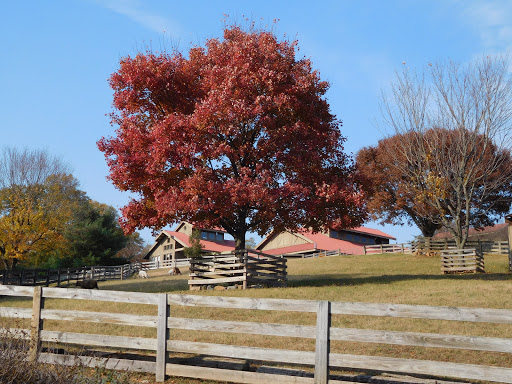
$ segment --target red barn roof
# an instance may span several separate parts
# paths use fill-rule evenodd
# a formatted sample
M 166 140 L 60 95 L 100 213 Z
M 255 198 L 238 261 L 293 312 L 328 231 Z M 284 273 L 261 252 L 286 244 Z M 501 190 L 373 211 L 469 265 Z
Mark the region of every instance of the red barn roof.
M 374 236 L 393 240 L 396 240 L 396 238 L 385 233 L 377 229 L 370 228 L 364 227 L 355 227 L 357 228 L 345 229 L 343 230 L 346 231 L 355 232 L 359 233 L 370 234 Z
M 329 251 L 340 250 L 341 253 L 352 254 L 364 254 L 363 245 L 359 243 L 330 237 L 326 234 L 320 233 L 312 233 L 312 231 L 303 230 L 295 234 L 303 239 L 306 243 L 287 246 L 264 250 L 263 252 L 274 255 L 282 254 L 305 253 L 309 253 L 317 251 Z M 397 240 L 396 238 L 376 229 L 361 227 L 345 230 L 344 231 L 370 235 L 381 238 Z M 267 241 L 273 234 L 273 232 L 258 245 L 257 249 Z

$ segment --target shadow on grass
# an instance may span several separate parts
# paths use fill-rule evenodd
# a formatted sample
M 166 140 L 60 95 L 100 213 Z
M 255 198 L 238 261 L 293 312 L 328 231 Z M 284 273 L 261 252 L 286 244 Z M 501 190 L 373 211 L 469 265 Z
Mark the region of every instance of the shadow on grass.
M 368 284 L 387 284 L 395 282 L 418 280 L 435 280 L 488 281 L 512 281 L 512 274 L 508 273 L 480 273 L 476 274 L 467 274 L 457 275 L 453 274 L 443 275 L 424 275 L 406 274 L 390 275 L 372 276 L 350 275 L 346 274 L 326 275 L 321 276 L 313 275 L 289 276 L 288 287 L 306 287 L 310 286 L 314 287 L 333 286 L 352 286 Z

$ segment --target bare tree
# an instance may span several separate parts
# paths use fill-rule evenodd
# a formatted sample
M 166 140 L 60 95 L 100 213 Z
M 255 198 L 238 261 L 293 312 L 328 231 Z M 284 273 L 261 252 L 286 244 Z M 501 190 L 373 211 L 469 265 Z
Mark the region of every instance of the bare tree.
M 389 94 L 383 94 L 383 114 L 386 124 L 399 140 L 393 140 L 388 148 L 389 154 L 393 159 L 393 165 L 409 184 L 409 188 L 417 197 L 418 206 L 427 206 L 432 215 L 432 219 L 437 221 L 453 234 L 458 247 L 463 248 L 466 242 L 470 226 L 479 227 L 492 224 L 498 216 L 508 212 L 512 199 L 512 180 L 510 146 L 512 111 L 512 85 L 508 70 L 510 65 L 505 57 L 486 57 L 466 65 L 459 65 L 451 62 L 429 66 L 425 73 L 419 74 L 407 68 L 397 74 Z
M 15 147 L 6 147 L 0 155 L 0 189 L 16 186 L 24 186 L 39 185 L 43 184 L 50 175 L 63 174 L 69 173 L 69 167 L 57 157 L 51 155 L 45 150 L 20 149 Z

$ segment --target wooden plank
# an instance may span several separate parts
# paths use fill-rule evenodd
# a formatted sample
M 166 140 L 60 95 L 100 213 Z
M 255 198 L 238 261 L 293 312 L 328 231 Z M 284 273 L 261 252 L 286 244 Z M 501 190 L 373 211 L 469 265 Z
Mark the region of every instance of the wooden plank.
M 233 358 L 248 359 L 260 361 L 271 361 L 275 362 L 297 364 L 314 365 L 315 359 L 315 353 L 313 352 L 265 348 L 249 347 L 231 345 L 195 342 L 176 340 L 168 340 L 168 351 L 184 353 L 200 354 Z
M 443 256 L 441 261 L 443 262 L 441 263 L 453 263 L 458 262 L 456 263 L 465 262 L 470 262 L 475 263 L 478 261 L 483 261 L 479 258 L 475 257 L 453 257 Z
M 41 340 L 40 336 L 43 325 L 41 317 L 41 310 L 44 304 L 44 300 L 42 296 L 42 287 L 38 286 L 33 288 L 33 302 L 31 322 L 30 333 L 29 360 L 32 362 L 37 362 L 37 357 L 40 351 Z
M 235 333 L 276 336 L 310 338 L 315 338 L 317 329 L 313 326 L 307 326 L 288 324 L 262 323 L 250 322 L 242 322 L 204 319 L 176 318 L 170 317 L 168 320 L 168 327 L 178 329 L 216 332 Z
M 458 262 L 458 263 L 463 262 L 470 262 L 474 263 L 479 262 L 484 262 L 483 258 L 475 256 L 465 257 L 449 257 L 445 256 L 441 258 L 441 262 L 443 263 Z
M 313 378 L 297 376 L 278 375 L 266 373 L 243 371 L 236 371 L 232 370 L 206 367 L 189 366 L 178 364 L 167 364 L 167 374 L 173 376 L 194 378 L 204 380 L 211 380 L 223 382 L 231 382 L 251 384 L 266 384 L 270 383 L 283 384 L 313 384 Z M 329 383 L 334 384 L 353 384 L 353 382 L 340 381 L 330 380 Z
M 490 309 L 459 307 L 441 307 L 421 305 L 395 304 L 344 302 L 331 302 L 331 314 L 379 316 L 413 318 L 440 320 L 482 322 L 512 324 L 512 310 L 504 309 Z
M 437 348 L 450 348 L 498 352 L 512 353 L 512 339 L 504 338 L 479 337 L 439 334 L 387 331 L 364 329 L 342 328 L 331 328 L 331 340 L 387 344 L 428 347 Z
M 82 356 L 64 355 L 48 353 L 41 353 L 38 360 L 40 363 L 53 364 L 59 364 L 69 366 L 100 367 L 111 370 L 120 370 L 134 372 L 155 373 L 155 363 L 153 362 L 134 360 L 110 358 L 105 358 Z
M 274 259 L 264 258 L 260 258 L 250 257 L 250 255 L 247 259 L 248 263 L 255 264 L 267 264 L 275 266 L 282 266 L 286 265 L 286 259 L 284 258 Z
M 250 254 L 255 254 L 260 256 L 269 258 L 274 259 L 282 259 L 282 257 L 268 254 L 254 249 L 249 249 L 251 250 L 247 250 L 248 254 L 249 257 L 253 257 L 255 256 L 250 256 Z
M 227 270 L 220 270 L 216 269 L 215 271 L 204 272 L 198 273 L 190 273 L 189 276 L 192 277 L 213 276 L 220 276 L 237 274 L 241 273 L 245 273 L 246 271 L 245 269 Z
M 138 326 L 151 327 L 157 327 L 157 316 L 141 315 L 135 315 L 123 313 L 92 312 L 69 310 L 54 310 L 42 309 L 42 318 L 46 320 L 78 321 L 100 323 Z
M 44 341 L 75 344 L 122 348 L 150 350 L 156 350 L 156 339 L 135 337 L 105 335 L 52 331 L 42 330 L 41 333 L 41 339 Z
M 165 372 L 167 360 L 167 341 L 169 337 L 169 332 L 167 324 L 167 320 L 169 316 L 169 313 L 166 294 L 158 294 L 158 303 L 157 329 L 156 372 L 156 382 L 165 382 Z
M 319 301 L 318 304 L 316 331 L 315 362 L 314 383 L 317 384 L 327 384 L 329 380 L 329 364 L 330 342 L 330 303 L 327 301 Z
M 44 297 L 51 298 L 77 299 L 82 300 L 90 300 L 101 301 L 118 302 L 142 304 L 150 304 L 157 305 L 157 295 L 148 293 L 113 291 L 101 290 L 66 288 L 48 288 L 44 290 Z
M 330 354 L 330 363 L 331 367 L 337 367 L 385 371 L 421 374 L 466 379 L 470 379 L 492 381 L 507 383 L 512 383 L 512 368 L 506 368 L 476 365 L 470 364 L 463 364 L 423 360 L 406 359 L 387 357 L 379 357 L 359 355 L 339 354 Z
M 232 282 L 244 281 L 244 276 L 234 276 L 236 277 L 220 278 L 215 278 L 200 280 L 188 280 L 188 284 L 191 285 L 212 284 L 218 284 Z
M 286 268 L 280 267 L 272 267 L 260 266 L 256 266 L 256 267 L 249 264 L 247 266 L 248 271 L 257 270 L 275 272 L 282 273 L 286 273 Z
M 442 270 L 444 272 L 457 272 L 472 271 L 476 271 L 476 266 L 473 266 L 469 267 L 443 267 Z
M 198 263 L 200 264 L 195 264 L 188 269 L 192 271 L 202 270 L 223 269 L 237 268 L 241 268 L 245 267 L 245 263 Z
M 260 276 L 265 277 L 278 278 L 287 279 L 286 274 L 287 273 L 278 273 L 280 272 L 269 273 L 257 271 L 249 271 L 249 274 L 253 276 Z
M 171 294 L 167 294 L 169 305 L 213 307 L 221 308 L 244 309 L 267 310 L 305 312 L 316 313 L 317 307 L 317 301 L 311 300 L 276 299 L 245 298 L 241 297 L 228 297 L 191 295 Z M 368 304 L 363 302 L 363 305 Z M 512 314 L 511 321 L 512 323 Z
M 0 285 L 0 295 L 11 296 L 17 296 L 32 297 L 34 293 L 34 291 L 33 287 L 29 287 L 10 285 Z

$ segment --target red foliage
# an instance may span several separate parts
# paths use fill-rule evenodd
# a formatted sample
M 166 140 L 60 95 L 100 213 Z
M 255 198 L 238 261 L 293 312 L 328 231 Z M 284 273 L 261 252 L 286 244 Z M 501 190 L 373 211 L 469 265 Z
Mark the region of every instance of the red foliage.
M 208 39 L 205 48 L 191 48 L 187 59 L 179 53 L 167 54 L 148 53 L 122 59 L 118 72 L 112 75 L 110 82 L 114 92 L 112 123 L 118 126 L 116 138 L 101 138 L 97 145 L 105 154 L 110 170 L 110 178 L 119 189 L 134 192 L 141 196 L 123 209 L 123 226 L 128 231 L 144 227 L 160 228 L 170 223 L 185 220 L 208 226 L 220 225 L 242 243 L 247 230 L 264 233 L 271 228 L 294 228 L 305 226 L 318 230 L 325 225 L 351 226 L 360 224 L 364 215 L 364 203 L 354 178 L 352 161 L 343 151 L 344 140 L 339 131 L 340 123 L 331 113 L 324 97 L 329 83 L 321 81 L 317 71 L 313 71 L 309 59 L 295 59 L 296 42 L 278 41 L 272 33 L 265 31 L 244 31 L 236 26 L 225 29 L 223 39 Z
M 495 219 L 509 211 L 512 199 L 512 160 L 509 149 L 501 149 L 487 136 L 464 129 L 452 129 L 432 128 L 423 133 L 411 132 L 395 135 L 379 141 L 378 146 L 363 148 L 357 155 L 357 168 L 362 177 L 367 178 L 365 185 L 369 198 L 368 209 L 375 219 L 380 218 L 384 223 L 400 224 L 405 220 L 418 226 L 424 236 L 431 237 L 441 225 L 456 232 L 455 236 L 463 237 L 463 230 L 467 235 L 470 225 L 477 228 L 493 224 Z

